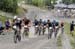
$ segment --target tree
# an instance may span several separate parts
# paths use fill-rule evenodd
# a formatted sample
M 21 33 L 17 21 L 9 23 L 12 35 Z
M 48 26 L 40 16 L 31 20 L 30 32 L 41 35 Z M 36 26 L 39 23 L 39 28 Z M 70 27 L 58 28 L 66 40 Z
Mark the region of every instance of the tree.
M 32 0 L 26 0 L 24 1 L 28 4 L 32 4 Z
M 32 4 L 36 6 L 38 6 L 38 0 L 32 0 Z
M 75 4 L 75 0 L 71 0 L 73 1 L 71 2 Z
M 25 0 L 28 4 L 31 3 L 32 5 L 39 6 L 50 6 L 56 3 L 57 0 Z M 51 3 L 52 2 L 54 3 Z
M 16 10 L 18 6 L 17 4 L 17 0 L 0 0 L 0 10 L 2 10 L 6 12 L 9 12 L 16 13 Z
M 51 6 L 55 4 L 57 0 L 45 0 L 45 5 L 50 6 Z
M 32 4 L 36 6 L 43 6 L 44 4 L 44 0 L 32 0 Z
M 68 5 L 69 4 L 75 3 L 75 0 L 62 0 L 63 3 Z

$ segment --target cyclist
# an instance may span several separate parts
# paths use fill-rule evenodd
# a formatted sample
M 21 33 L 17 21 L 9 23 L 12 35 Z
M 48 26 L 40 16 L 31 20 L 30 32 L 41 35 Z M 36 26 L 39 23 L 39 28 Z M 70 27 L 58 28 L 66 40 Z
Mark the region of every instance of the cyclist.
M 46 27 L 47 23 L 45 19 L 43 22 L 43 28 L 42 32 L 43 30 L 43 36 L 46 30 Z
M 48 30 L 48 39 L 51 38 L 53 31 L 52 22 L 49 21 L 51 20 L 47 20 L 47 24 Z
M 42 19 L 40 19 L 40 21 L 38 23 L 38 28 L 39 36 L 41 34 L 42 30 Z
M 34 26 L 37 26 L 38 24 L 38 20 L 36 18 L 34 21 Z
M 53 20 L 52 24 L 53 28 L 53 32 L 55 32 L 55 30 L 56 20 Z
M 29 24 L 31 21 L 25 17 L 24 18 L 23 20 L 24 24 L 24 35 L 28 36 L 29 35 L 28 31 L 29 33 Z
M 55 25 L 55 38 L 57 36 L 59 29 L 59 22 L 56 22 Z
M 14 33 L 14 42 L 17 43 L 17 38 L 19 42 L 20 40 L 21 42 L 21 19 L 19 18 L 17 18 L 13 20 L 13 28 L 15 32 Z
M 35 34 L 39 33 L 38 32 L 38 20 L 36 18 L 34 22 L 35 30 Z

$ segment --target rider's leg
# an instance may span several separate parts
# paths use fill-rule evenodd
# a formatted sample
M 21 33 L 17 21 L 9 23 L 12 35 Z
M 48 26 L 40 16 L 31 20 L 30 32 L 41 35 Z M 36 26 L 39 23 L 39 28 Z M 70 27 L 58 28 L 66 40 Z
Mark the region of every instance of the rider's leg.
M 57 29 L 54 28 L 53 30 L 55 38 L 57 35 Z
M 45 32 L 45 28 L 41 29 L 43 30 L 43 36 Z
M 41 29 L 38 29 L 39 35 L 41 34 Z

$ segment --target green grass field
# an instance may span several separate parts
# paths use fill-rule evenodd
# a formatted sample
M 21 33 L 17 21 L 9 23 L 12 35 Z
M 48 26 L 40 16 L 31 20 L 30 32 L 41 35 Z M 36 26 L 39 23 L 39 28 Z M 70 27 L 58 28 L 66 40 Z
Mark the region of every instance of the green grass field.
M 2 21 L 3 25 L 7 19 L 11 19 L 11 20 L 13 19 L 5 16 L 0 15 L 0 21 Z
M 65 33 L 67 33 L 70 39 L 70 44 L 72 45 L 72 49 L 75 49 L 75 30 L 73 33 L 73 37 L 70 33 L 70 24 L 69 23 L 65 23 Z
M 57 43 L 58 49 L 62 49 L 62 42 L 61 37 L 60 35 L 57 39 Z
M 5 19 L 9 19 L 7 17 L 3 16 L 0 15 L 0 21 L 5 22 L 7 20 Z

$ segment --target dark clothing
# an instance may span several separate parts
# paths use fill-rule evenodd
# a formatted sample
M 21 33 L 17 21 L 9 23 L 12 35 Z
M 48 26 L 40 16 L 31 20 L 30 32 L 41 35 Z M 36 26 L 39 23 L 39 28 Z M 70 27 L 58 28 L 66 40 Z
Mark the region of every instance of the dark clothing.
M 5 24 L 6 26 L 10 26 L 10 22 L 8 21 L 6 21 Z
M 37 24 L 38 26 L 38 21 L 36 19 L 34 22 L 35 27 Z
M 48 27 L 52 27 L 52 23 L 51 22 L 47 22 L 48 26 Z
M 21 28 L 22 21 L 20 20 L 17 24 L 17 25 L 19 28 L 20 30 Z
M 15 20 L 13 26 L 16 25 L 18 27 L 19 27 L 20 30 L 21 28 L 22 21 L 20 20 Z
M 24 24 L 27 25 L 29 24 L 30 20 L 28 20 L 28 19 L 24 21 Z
M 59 24 L 60 23 L 56 22 L 55 26 L 59 26 Z
M 0 27 L 0 31 L 5 29 L 4 28 L 4 27 Z
M 44 26 L 48 23 L 44 21 L 43 24 Z
M 4 28 L 5 27 L 0 27 L 0 36 L 2 32 L 3 32 Z
M 64 25 L 64 23 L 61 23 L 61 27 L 65 26 Z
M 74 31 L 74 27 L 75 25 L 74 24 L 70 24 L 70 31 Z
M 6 21 L 5 24 L 7 31 L 10 27 L 10 22 L 8 21 Z
M 38 24 L 42 25 L 41 24 L 43 23 L 41 19 L 39 22 L 38 20 Z
M 52 23 L 52 27 L 55 29 L 56 24 L 55 26 L 55 24 L 57 23 Z

